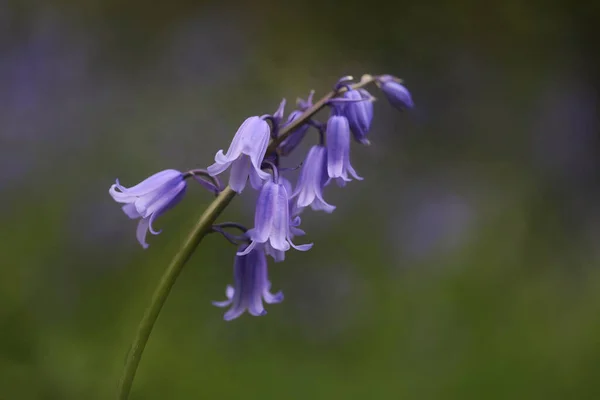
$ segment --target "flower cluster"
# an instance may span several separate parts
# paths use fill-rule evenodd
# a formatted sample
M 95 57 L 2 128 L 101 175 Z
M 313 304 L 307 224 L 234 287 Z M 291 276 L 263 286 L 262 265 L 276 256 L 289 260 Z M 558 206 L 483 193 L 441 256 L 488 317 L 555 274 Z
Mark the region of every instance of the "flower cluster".
M 351 138 L 363 146 L 370 143 L 368 137 L 373 118 L 373 97 L 364 87 L 365 79 L 353 85 L 351 77 L 344 77 L 337 82 L 332 93 L 313 105 L 313 91 L 306 100 L 297 100 L 297 109 L 284 118 L 285 99 L 274 114 L 248 117 L 238 129 L 227 151 L 219 150 L 216 154 L 214 163 L 204 170 L 198 169 L 185 172 L 166 170 L 153 175 L 132 188 L 123 187 L 118 181 L 108 190 L 114 200 L 124 204 L 123 211 L 132 219 L 140 218 L 137 230 L 137 239 L 144 248 L 148 247 L 145 238 L 148 231 L 155 235 L 161 232 L 152 228 L 155 219 L 177 204 L 186 193 L 186 179 L 192 177 L 209 190 L 217 194 L 223 189 L 217 176 L 229 169 L 229 188 L 241 194 L 248 181 L 253 189 L 259 191 L 255 212 L 254 225 L 250 230 L 237 223 L 216 224 L 212 228 L 238 247 L 234 263 L 234 285 L 226 288 L 227 301 L 212 303 L 220 307 L 230 307 L 223 317 L 227 320 L 235 319 L 246 311 L 255 316 L 265 315 L 263 301 L 270 304 L 283 301 L 283 293 L 271 294 L 267 271 L 267 255 L 279 262 L 284 260 L 286 252 L 291 249 L 307 251 L 313 244 L 294 244 L 295 238 L 306 234 L 299 227 L 303 210 L 309 207 L 316 211 L 333 212 L 336 207 L 325 200 L 324 189 L 334 180 L 340 188 L 353 180 L 362 180 L 350 163 Z M 389 75 L 365 78 L 368 82 L 374 81 L 392 105 L 401 110 L 414 107 L 411 96 L 400 80 Z M 295 188 L 284 175 L 291 169 L 281 167 L 281 159 L 294 151 L 307 135 L 311 127 L 319 133 L 317 144 L 310 148 L 301 167 Z M 325 124 L 311 117 L 323 106 L 329 107 L 330 114 Z M 234 227 L 241 231 L 239 235 L 233 235 L 225 229 Z

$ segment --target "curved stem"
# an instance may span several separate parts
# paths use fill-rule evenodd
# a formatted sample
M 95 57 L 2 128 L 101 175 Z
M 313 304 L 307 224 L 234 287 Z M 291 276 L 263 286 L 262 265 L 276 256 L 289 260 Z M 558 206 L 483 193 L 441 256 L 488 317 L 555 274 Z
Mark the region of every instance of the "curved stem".
M 185 264 L 189 259 L 200 242 L 212 228 L 212 224 L 233 198 L 236 194 L 228 185 L 206 209 L 178 252 L 173 259 L 162 276 L 142 319 L 139 325 L 135 338 L 128 354 L 123 375 L 120 382 L 118 392 L 118 400 L 127 400 L 141 358 L 152 329 L 169 294 L 171 289 Z
M 212 229 L 213 224 L 236 194 L 228 185 L 206 209 L 163 274 L 138 327 L 137 332 L 127 357 L 123 374 L 118 387 L 118 400 L 124 400 L 128 399 L 134 378 L 144 350 L 158 316 L 177 278 L 185 265 L 201 241 Z M 342 88 L 337 91 L 328 93 L 299 117 L 289 124 L 281 129 L 277 138 L 270 143 L 267 152 L 273 152 L 281 142 L 295 129 L 309 120 L 316 113 L 327 104 L 329 100 L 346 90 Z M 351 86 L 355 89 L 365 86 L 375 81 L 375 78 L 369 75 L 364 75 L 361 81 Z

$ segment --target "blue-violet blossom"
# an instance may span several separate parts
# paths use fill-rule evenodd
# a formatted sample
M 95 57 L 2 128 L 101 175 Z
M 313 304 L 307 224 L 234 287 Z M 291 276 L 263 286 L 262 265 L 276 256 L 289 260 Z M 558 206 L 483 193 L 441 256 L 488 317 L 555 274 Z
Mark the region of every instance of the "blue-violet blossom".
M 252 250 L 243 255 L 238 255 L 247 249 L 248 245 L 244 244 L 238 248 L 238 254 L 235 258 L 234 265 L 234 286 L 228 285 L 226 288 L 226 296 L 228 300 L 219 302 L 213 302 L 213 305 L 220 307 L 226 307 L 231 305 L 231 307 L 224 315 L 224 319 L 228 321 L 236 318 L 243 314 L 247 309 L 252 316 L 261 316 L 266 314 L 263 304 L 263 300 L 269 304 L 282 302 L 284 297 L 282 292 L 272 294 L 270 291 L 271 284 L 268 279 L 267 262 L 266 256 L 262 246 L 257 246 Z
M 296 204 L 298 208 L 302 208 L 310 206 L 314 210 L 322 210 L 328 213 L 333 212 L 336 207 L 327 203 L 323 198 L 322 191 L 328 179 L 327 166 L 327 152 L 326 148 L 320 145 L 315 145 L 309 151 L 303 164 L 297 186 L 291 198 L 297 197 Z
M 289 197 L 288 203 L 290 220 L 289 224 L 289 240 L 293 240 L 294 236 L 302 236 L 306 234 L 302 229 L 298 228 L 301 223 L 301 218 L 299 215 L 303 209 L 298 207 L 292 197 Z M 275 262 L 280 262 L 285 260 L 285 251 L 274 249 L 270 242 L 266 242 L 265 249 L 266 254 L 272 256 Z M 285 187 L 287 193 L 289 194 L 293 192 L 291 182 L 282 176 L 278 177 L 280 183 Z
M 373 98 L 366 90 L 362 89 L 357 90 L 351 89 L 343 93 L 343 98 L 354 101 L 344 104 L 343 108 L 344 114 L 348 120 L 350 128 L 356 140 L 361 143 L 366 145 L 370 144 L 369 140 L 366 137 L 370 129 L 373 117 Z
M 358 175 L 350 163 L 350 129 L 348 120 L 345 116 L 341 115 L 334 108 L 334 111 L 328 120 L 326 130 L 327 162 L 327 172 L 330 179 L 335 179 L 339 186 L 344 186 L 346 182 L 352 181 L 348 176 L 349 173 L 353 178 L 360 180 L 364 179 Z
M 292 228 L 296 227 L 291 225 L 292 219 L 290 218 L 288 193 L 284 183 L 268 180 L 264 184 L 258 198 L 256 207 L 254 228 L 248 230 L 247 234 L 251 240 L 250 245 L 237 255 L 243 255 L 248 253 L 254 249 L 257 245 L 264 244 L 268 244 L 273 249 L 268 253 L 272 254 L 274 249 L 281 252 L 289 250 L 290 246 L 301 251 L 306 251 L 310 249 L 313 244 L 295 245 L 292 241 Z
M 211 176 L 215 176 L 223 172 L 231 165 L 231 170 L 229 182 L 230 187 L 237 193 L 241 193 L 245 187 L 248 177 L 253 188 L 259 190 L 262 184 L 262 181 L 271 178 L 267 172 L 261 170 L 261 165 L 267 149 L 270 137 L 270 129 L 268 123 L 259 117 L 255 116 L 246 119 L 238 129 L 226 154 L 220 149 L 215 156 L 215 163 L 208 167 L 207 170 Z
M 377 83 L 390 103 L 396 108 L 400 110 L 403 110 L 407 108 L 413 108 L 414 104 L 409 91 L 404 86 L 399 83 L 397 79 L 389 75 L 383 75 L 377 78 Z
M 110 187 L 109 192 L 115 201 L 125 204 L 122 208 L 126 215 L 132 219 L 141 218 L 138 224 L 136 236 L 143 248 L 149 247 L 145 240 L 148 231 L 155 235 L 159 234 L 161 231 L 155 231 L 152 225 L 156 218 L 177 204 L 183 197 L 186 191 L 187 186 L 182 173 L 179 171 L 170 169 L 156 173 L 140 183 L 130 188 L 123 187 L 117 179 L 115 184 Z

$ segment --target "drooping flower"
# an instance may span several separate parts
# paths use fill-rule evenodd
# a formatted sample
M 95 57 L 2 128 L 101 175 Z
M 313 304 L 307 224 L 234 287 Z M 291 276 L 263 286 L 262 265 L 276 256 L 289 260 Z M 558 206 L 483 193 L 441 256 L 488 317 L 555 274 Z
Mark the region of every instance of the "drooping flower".
M 110 187 L 109 193 L 115 201 L 126 204 L 121 208 L 129 218 L 134 219 L 140 218 L 136 232 L 137 239 L 144 249 L 149 247 L 145 240 L 147 231 L 155 235 L 159 234 L 161 230 L 155 231 L 152 225 L 156 218 L 177 204 L 183 197 L 186 191 L 187 186 L 183 174 L 179 171 L 170 169 L 156 173 L 137 185 L 130 188 L 123 187 L 117 179 L 115 184 Z
M 333 212 L 336 207 L 327 203 L 323 198 L 322 191 L 328 179 L 327 166 L 327 152 L 326 148 L 320 145 L 315 145 L 309 151 L 303 164 L 297 186 L 291 198 L 297 197 L 296 204 L 298 208 L 302 208 L 310 206 L 314 210 L 322 210 L 328 213 Z
M 245 254 L 239 255 L 250 246 L 243 244 L 238 249 L 238 253 L 235 258 L 234 263 L 234 286 L 228 285 L 226 288 L 226 296 L 228 300 L 217 302 L 213 302 L 213 305 L 220 307 L 226 307 L 231 305 L 231 307 L 224 315 L 224 319 L 228 321 L 236 318 L 243 314 L 247 309 L 252 316 L 261 316 L 266 314 L 263 304 L 263 301 L 269 304 L 282 302 L 284 297 L 282 291 L 274 294 L 270 292 L 271 284 L 268 278 L 267 262 L 266 255 L 262 246 L 258 246 L 251 250 Z
M 403 110 L 407 108 L 413 108 L 414 104 L 409 91 L 401 84 L 400 84 L 398 79 L 390 75 L 382 75 L 377 78 L 377 83 L 390 103 L 396 108 L 400 110 Z
M 274 250 L 282 252 L 289 250 L 290 246 L 301 251 L 308 251 L 313 244 L 295 245 L 292 241 L 291 222 L 289 210 L 289 198 L 285 185 L 279 181 L 268 180 L 264 184 L 257 201 L 254 228 L 248 230 L 247 234 L 251 240 L 250 244 L 243 252 L 237 253 L 240 255 L 246 254 L 251 251 L 257 246 L 261 244 L 267 244 Z
M 362 89 L 357 90 L 351 89 L 343 93 L 343 98 L 354 101 L 343 104 L 343 109 L 344 115 L 348 120 L 350 128 L 356 141 L 366 145 L 370 144 L 369 140 L 366 137 L 370 129 L 373 116 L 373 98 L 366 90 Z
M 237 193 L 241 193 L 245 187 L 248 177 L 253 188 L 260 189 L 263 180 L 269 179 L 270 175 L 266 172 L 261 170 L 261 165 L 267 149 L 270 137 L 270 129 L 268 123 L 259 117 L 255 116 L 245 120 L 236 133 L 226 154 L 220 149 L 215 156 L 215 163 L 208 167 L 207 170 L 211 176 L 215 176 L 223 172 L 231 165 L 231 170 L 229 182 L 230 187 Z
M 298 215 L 302 212 L 302 208 L 297 207 L 296 203 L 290 196 L 288 201 L 289 209 L 289 215 L 290 219 L 289 226 L 289 240 L 291 241 L 296 236 L 302 236 L 306 234 L 302 229 L 298 228 L 301 223 L 301 217 Z M 269 242 L 265 242 L 265 252 L 273 258 L 277 263 L 285 260 L 285 251 L 275 249 Z M 278 177 L 280 183 L 285 187 L 287 193 L 289 194 L 293 192 L 291 182 L 282 176 Z
M 352 181 L 347 174 L 358 180 L 364 179 L 357 175 L 350 162 L 350 128 L 347 118 L 334 109 L 334 111 L 328 120 L 326 130 L 327 166 L 327 172 L 330 179 L 335 179 L 339 186 L 344 186 L 346 182 Z

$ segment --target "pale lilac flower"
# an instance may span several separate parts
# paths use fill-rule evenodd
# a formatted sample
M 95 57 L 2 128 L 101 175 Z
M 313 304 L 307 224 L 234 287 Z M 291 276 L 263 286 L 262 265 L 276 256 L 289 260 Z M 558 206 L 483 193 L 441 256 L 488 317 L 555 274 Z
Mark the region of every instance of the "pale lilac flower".
M 207 168 L 210 175 L 215 176 L 223 172 L 231 165 L 231 170 L 229 182 L 230 187 L 237 193 L 242 193 L 249 176 L 251 185 L 255 189 L 260 189 L 263 180 L 269 179 L 270 175 L 266 172 L 261 170 L 261 165 L 267 149 L 270 137 L 270 129 L 268 123 L 259 117 L 255 116 L 245 120 L 236 133 L 230 146 L 226 154 L 221 150 L 215 155 L 215 163 Z
M 298 208 L 302 208 L 310 206 L 314 210 L 322 210 L 328 213 L 333 212 L 336 207 L 327 203 L 323 198 L 322 191 L 328 179 L 327 168 L 327 153 L 326 148 L 320 145 L 315 145 L 309 151 L 303 164 L 297 186 L 291 198 L 297 197 L 296 204 Z
M 366 90 L 362 89 L 358 90 L 351 89 L 343 93 L 343 98 L 354 101 L 346 103 L 343 107 L 344 116 L 348 119 L 349 125 L 355 139 L 359 142 L 366 145 L 370 144 L 369 140 L 366 137 L 370 129 L 373 117 L 373 98 Z
M 115 201 L 125 204 L 122 208 L 126 215 L 132 219 L 141 218 L 138 224 L 136 236 L 143 248 L 149 247 L 145 240 L 147 231 L 155 235 L 159 234 L 161 231 L 155 231 L 152 225 L 156 218 L 177 204 L 183 197 L 186 191 L 187 186 L 183 174 L 179 171 L 170 169 L 162 171 L 151 176 L 137 185 L 130 188 L 123 187 L 117 179 L 115 184 L 110 187 L 109 193 Z
M 251 240 L 250 245 L 242 252 L 238 253 L 240 256 L 246 254 L 254 249 L 257 245 L 268 244 L 274 250 L 282 252 L 289 250 L 290 246 L 301 251 L 308 251 L 312 246 L 312 244 L 296 245 L 292 242 L 291 222 L 289 210 L 289 201 L 288 194 L 285 184 L 268 180 L 264 184 L 257 201 L 255 216 L 255 223 L 254 228 L 248 230 L 247 234 Z
M 306 234 L 302 229 L 298 228 L 301 223 L 301 219 L 299 215 L 302 211 L 302 208 L 297 207 L 295 201 L 290 197 L 288 201 L 290 221 L 289 224 L 289 240 L 293 240 L 294 236 L 302 236 Z M 275 249 L 268 241 L 265 245 L 265 250 L 268 255 L 272 256 L 275 262 L 280 262 L 285 260 L 285 251 Z M 282 176 L 279 176 L 279 181 L 285 188 L 287 193 L 289 194 L 293 192 L 291 182 Z
M 398 79 L 389 75 L 383 75 L 377 78 L 377 83 L 390 103 L 396 108 L 400 110 L 403 110 L 407 108 L 413 108 L 414 104 L 409 91 L 404 86 L 400 84 Z
M 350 163 L 350 130 L 349 123 L 346 117 L 335 112 L 329 117 L 327 124 L 326 131 L 327 163 L 327 172 L 330 179 L 335 179 L 339 186 L 344 186 L 346 182 L 352 181 L 347 174 L 358 180 L 364 179 L 358 175 Z
M 268 278 L 267 261 L 265 253 L 261 245 L 248 252 L 244 251 L 250 246 L 243 244 L 238 249 L 238 253 L 235 258 L 234 263 L 234 286 L 228 285 L 226 288 L 226 296 L 228 300 L 217 302 L 213 302 L 213 305 L 220 307 L 226 307 L 231 305 L 231 307 L 224 315 L 224 319 L 228 321 L 236 318 L 240 316 L 247 310 L 252 316 L 261 316 L 267 313 L 263 305 L 263 301 L 269 304 L 282 302 L 284 297 L 282 291 L 274 294 L 270 292 L 271 284 Z M 240 253 L 246 253 L 241 256 Z

